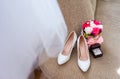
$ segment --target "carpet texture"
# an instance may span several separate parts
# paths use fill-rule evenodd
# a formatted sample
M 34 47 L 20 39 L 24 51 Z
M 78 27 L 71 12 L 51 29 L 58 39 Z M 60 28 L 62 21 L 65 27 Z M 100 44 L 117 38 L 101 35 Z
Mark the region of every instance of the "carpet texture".
M 68 27 L 68 31 L 71 32 L 69 31 L 75 30 L 79 36 L 80 32 L 81 24 L 85 21 L 90 19 L 94 19 L 94 15 L 96 4 L 96 0 L 88 0 L 86 3 L 86 0 L 73 0 L 75 1 L 71 0 L 58 0 L 59 3 L 65 19 L 66 23 Z
M 96 19 L 102 21 L 102 22 L 104 26 L 103 36 L 104 38 L 104 42 L 102 45 L 102 49 L 104 54 L 103 57 L 95 59 L 94 59 L 92 55 L 90 55 L 91 61 L 91 66 L 89 70 L 85 73 L 84 73 L 78 68 L 77 61 L 77 54 L 76 47 L 74 48 L 70 61 L 60 67 L 57 63 L 57 58 L 51 58 L 41 66 L 40 67 L 43 72 L 48 79 L 120 79 L 120 70 L 117 69 L 120 69 L 120 39 L 119 35 L 120 31 L 120 8 L 119 10 L 120 5 L 120 1 L 118 0 L 98 0 L 96 5 L 96 0 L 94 1 L 87 0 L 87 3 L 86 0 L 59 0 L 59 3 L 67 24 L 69 33 L 71 30 L 75 30 L 79 36 L 80 34 L 80 27 L 83 22 L 90 19 Z

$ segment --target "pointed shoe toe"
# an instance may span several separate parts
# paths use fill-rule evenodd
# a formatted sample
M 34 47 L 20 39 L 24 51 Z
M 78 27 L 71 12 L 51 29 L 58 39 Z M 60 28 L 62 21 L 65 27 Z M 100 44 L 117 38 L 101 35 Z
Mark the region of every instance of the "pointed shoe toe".
M 70 57 L 68 56 L 62 55 L 61 52 L 58 56 L 58 64 L 61 65 L 65 63 L 69 60 Z
M 89 69 L 90 65 L 90 61 L 89 52 L 86 40 L 82 34 L 81 37 L 80 35 L 77 41 L 77 47 L 78 61 L 78 65 L 80 69 L 84 72 L 85 72 Z
M 88 70 L 90 66 L 90 60 L 84 61 L 79 60 L 78 63 L 79 68 L 84 72 L 88 71 Z
M 63 50 L 59 53 L 57 61 L 59 66 L 60 65 L 61 65 L 67 62 L 68 61 L 69 61 L 71 54 L 77 39 L 77 35 L 76 35 L 75 31 L 72 31 L 68 36 L 64 46 Z

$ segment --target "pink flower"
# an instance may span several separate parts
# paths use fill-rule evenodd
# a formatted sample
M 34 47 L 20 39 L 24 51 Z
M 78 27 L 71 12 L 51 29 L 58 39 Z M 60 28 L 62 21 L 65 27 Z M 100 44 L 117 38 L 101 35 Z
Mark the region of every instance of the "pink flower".
M 85 29 L 86 27 L 90 27 L 90 21 L 86 21 L 82 26 L 82 29 Z
M 92 20 L 94 21 L 94 24 L 99 25 L 101 25 L 101 22 L 96 20 Z
M 103 25 L 97 25 L 97 27 L 101 29 L 102 31 L 103 29 Z
M 96 36 L 97 35 L 101 32 L 101 29 L 99 28 L 93 28 L 92 35 Z
M 82 30 L 83 28 L 84 33 L 89 34 L 89 36 L 95 36 L 101 33 L 103 29 L 103 26 L 100 21 L 94 20 L 90 20 L 86 21 L 82 26 Z

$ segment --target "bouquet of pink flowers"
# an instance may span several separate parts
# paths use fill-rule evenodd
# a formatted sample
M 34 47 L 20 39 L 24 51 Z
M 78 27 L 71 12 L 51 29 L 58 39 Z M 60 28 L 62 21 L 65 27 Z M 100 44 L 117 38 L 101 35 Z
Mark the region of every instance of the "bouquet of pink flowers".
M 101 22 L 96 20 L 90 20 L 86 21 L 82 26 L 83 32 L 84 35 L 87 40 L 88 45 L 90 46 L 96 43 L 97 43 L 101 44 L 103 41 L 103 36 L 102 38 L 101 33 L 103 30 L 103 26 Z

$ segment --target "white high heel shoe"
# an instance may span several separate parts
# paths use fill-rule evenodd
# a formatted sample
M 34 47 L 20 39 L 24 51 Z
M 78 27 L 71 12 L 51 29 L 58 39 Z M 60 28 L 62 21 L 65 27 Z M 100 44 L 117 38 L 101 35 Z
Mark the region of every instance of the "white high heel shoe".
M 61 65 L 67 62 L 70 58 L 72 50 L 75 44 L 77 39 L 77 35 L 76 35 L 75 31 L 72 31 L 68 36 L 63 49 L 62 52 L 59 53 L 58 58 L 58 64 Z
M 82 34 L 81 37 L 80 35 L 77 41 L 77 49 L 78 61 L 78 65 L 83 72 L 85 72 L 89 69 L 90 65 L 90 61 L 89 52 L 86 40 Z

